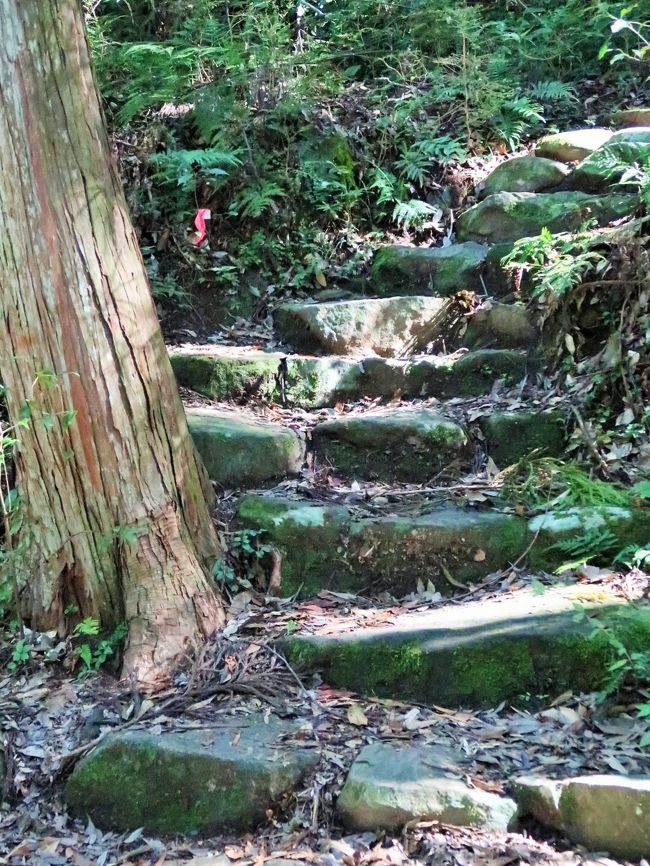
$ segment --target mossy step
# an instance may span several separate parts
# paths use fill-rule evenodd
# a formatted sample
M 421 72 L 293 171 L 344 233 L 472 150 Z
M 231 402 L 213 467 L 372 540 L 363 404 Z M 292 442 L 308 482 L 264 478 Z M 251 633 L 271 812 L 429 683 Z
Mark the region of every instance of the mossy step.
M 77 764 L 66 785 L 65 800 L 71 812 L 87 821 L 88 815 L 99 828 L 126 832 L 144 828 L 148 833 L 210 835 L 226 831 L 230 833 L 252 829 L 267 818 L 269 812 L 299 785 L 306 773 L 318 763 L 318 753 L 293 742 L 288 746 L 285 740 L 295 737 L 301 721 L 287 721 L 261 712 L 244 715 L 220 716 L 217 724 L 211 723 L 207 729 L 157 733 L 142 731 L 109 733 L 99 746 Z
M 500 163 L 477 187 L 477 192 L 480 198 L 503 192 L 541 192 L 559 186 L 569 173 L 569 169 L 564 163 L 535 156 L 520 156 Z
M 369 282 L 370 291 L 381 297 L 390 297 L 396 295 L 415 295 L 422 294 L 446 297 L 463 290 L 482 291 L 481 275 L 488 248 L 480 244 L 469 242 L 441 247 L 427 247 L 387 246 L 380 249 L 373 260 Z
M 524 590 L 501 598 L 442 607 L 425 613 L 406 613 L 391 618 L 389 625 L 351 628 L 349 615 L 327 621 L 327 634 L 319 634 L 307 620 L 302 630 L 288 639 L 286 647 L 290 661 L 304 671 L 317 671 L 329 685 L 371 695 L 416 701 L 430 705 L 484 707 L 506 701 L 523 706 L 567 691 L 582 692 L 600 688 L 608 663 L 617 655 L 607 631 L 598 629 L 592 618 L 608 626 L 611 636 L 621 640 L 630 651 L 646 649 L 650 642 L 650 608 L 623 604 L 619 596 L 603 599 L 603 589 L 577 586 L 549 589 L 540 596 Z M 576 610 L 584 607 L 588 616 L 576 616 Z
M 541 157 L 568 163 L 584 159 L 608 141 L 612 135 L 612 130 L 605 128 L 587 128 L 550 134 L 539 139 L 535 147 L 535 156 Z
M 568 420 L 566 411 L 559 410 L 529 411 L 516 410 L 510 411 L 496 411 L 478 420 L 479 425 L 485 440 L 485 450 L 499 468 L 504 468 L 533 453 L 537 456 L 559 456 L 564 453 L 568 438 L 567 424 Z
M 283 596 L 316 594 L 324 588 L 373 594 L 387 590 L 398 597 L 416 589 L 418 581 L 431 582 L 442 595 L 454 595 L 459 583 L 476 581 L 526 555 L 538 570 L 551 570 L 578 557 L 577 549 L 599 550 L 600 538 L 608 543 L 605 553 L 611 555 L 630 543 L 646 544 L 650 535 L 650 510 L 616 507 L 587 507 L 543 514 L 530 520 L 495 510 L 480 511 L 459 507 L 432 507 L 427 513 L 374 515 L 359 504 L 349 507 L 267 494 L 249 494 L 241 500 L 237 515 L 241 527 L 264 531 L 264 540 L 275 546 L 282 559 L 280 592 Z M 396 501 L 395 510 L 406 503 Z
M 253 487 L 274 479 L 282 479 L 299 473 L 305 459 L 306 445 L 305 439 L 292 430 L 280 424 L 242 418 L 240 414 L 203 408 L 186 409 L 189 429 L 211 479 L 224 487 Z
M 490 393 L 498 379 L 509 387 L 518 383 L 528 374 L 529 358 L 524 352 L 504 349 L 484 349 L 451 356 L 418 355 L 405 360 L 374 357 L 359 359 L 344 357 L 319 357 L 212 348 L 204 351 L 171 351 L 170 360 L 179 384 L 216 401 L 245 402 L 250 399 L 261 399 L 303 408 L 318 408 L 342 402 L 353 402 L 366 397 L 390 400 L 399 398 L 479 396 Z
M 399 409 L 392 408 L 349 414 L 318 424 L 313 431 L 314 450 L 319 463 L 327 463 L 346 476 L 387 481 L 425 482 L 444 469 L 449 469 L 452 465 L 463 466 L 470 458 L 468 436 L 460 425 L 427 408 L 407 407 Z
M 552 233 L 578 231 L 589 221 L 594 220 L 598 226 L 604 226 L 617 219 L 632 215 L 638 206 L 638 196 L 621 194 L 591 195 L 580 192 L 563 191 L 552 193 L 500 193 L 489 196 L 480 203 L 470 208 L 460 215 L 456 227 L 459 240 L 474 240 L 495 244 L 538 235 L 544 227 Z
M 317 354 L 365 356 L 375 354 L 385 357 L 399 357 L 409 354 L 425 333 L 430 340 L 444 334 L 446 301 L 440 298 L 421 296 L 410 296 L 378 299 L 359 299 L 335 301 L 327 303 L 308 303 L 294 302 L 282 304 L 274 314 L 275 331 L 279 338 L 293 349 Z

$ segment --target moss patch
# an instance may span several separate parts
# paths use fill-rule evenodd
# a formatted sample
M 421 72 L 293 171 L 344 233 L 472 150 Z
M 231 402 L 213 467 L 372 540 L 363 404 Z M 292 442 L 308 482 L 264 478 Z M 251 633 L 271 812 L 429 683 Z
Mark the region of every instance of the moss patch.
M 268 399 L 277 398 L 277 378 L 280 366 L 279 356 L 260 357 L 205 355 L 170 354 L 170 361 L 179 385 L 189 388 L 214 400 L 227 401 L 241 401 L 253 396 Z

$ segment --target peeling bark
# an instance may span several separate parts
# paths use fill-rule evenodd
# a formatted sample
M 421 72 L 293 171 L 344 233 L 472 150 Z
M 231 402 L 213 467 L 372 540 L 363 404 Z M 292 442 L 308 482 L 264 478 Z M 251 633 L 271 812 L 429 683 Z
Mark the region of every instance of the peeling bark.
M 202 478 L 161 334 L 144 267 L 110 151 L 77 0 L 0 0 L 0 319 L 5 327 L 0 343 L 0 371 L 12 420 L 18 418 L 25 401 L 33 400 L 33 421 L 20 431 L 16 465 L 27 525 L 25 612 L 34 627 L 65 629 L 73 606 L 82 617 L 95 616 L 107 630 L 125 620 L 130 624 L 124 671 L 142 683 L 163 682 L 173 661 L 223 624 L 223 607 L 205 567 L 219 550 L 202 488 Z M 77 412 L 73 424 L 66 424 L 66 411 Z M 38 371 L 51 371 L 55 378 L 48 382 Z

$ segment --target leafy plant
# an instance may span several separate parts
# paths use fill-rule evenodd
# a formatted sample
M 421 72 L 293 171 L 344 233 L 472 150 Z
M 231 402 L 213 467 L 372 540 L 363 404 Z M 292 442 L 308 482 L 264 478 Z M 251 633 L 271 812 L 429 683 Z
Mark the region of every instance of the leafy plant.
M 213 576 L 218 583 L 233 594 L 243 589 L 251 589 L 256 581 L 261 581 L 263 577 L 262 559 L 273 551 L 273 546 L 263 542 L 263 531 L 245 529 L 234 532 L 230 535 L 226 553 L 216 561 L 213 570 Z

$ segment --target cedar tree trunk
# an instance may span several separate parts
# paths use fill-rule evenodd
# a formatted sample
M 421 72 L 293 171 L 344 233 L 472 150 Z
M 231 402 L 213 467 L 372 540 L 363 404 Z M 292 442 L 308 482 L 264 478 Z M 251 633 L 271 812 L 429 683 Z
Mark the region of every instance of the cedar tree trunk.
M 219 551 L 202 486 L 203 476 L 192 445 L 154 307 L 143 262 L 113 162 L 89 58 L 80 6 L 77 0 L 0 0 L 0 322 L 0 371 L 12 422 L 31 405 L 31 422 L 19 430 L 15 469 L 24 510 L 24 611 L 34 629 L 65 629 L 82 617 L 96 617 L 106 630 L 125 620 L 129 629 L 123 672 L 139 683 L 156 687 L 166 681 L 173 662 L 222 625 L 224 608 L 205 567 Z

